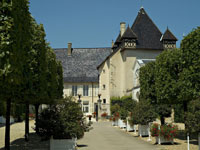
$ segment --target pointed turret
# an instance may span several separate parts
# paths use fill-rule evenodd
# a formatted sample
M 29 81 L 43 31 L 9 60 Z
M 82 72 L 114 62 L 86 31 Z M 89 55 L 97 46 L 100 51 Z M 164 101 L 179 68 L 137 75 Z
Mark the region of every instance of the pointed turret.
M 160 37 L 161 39 L 162 34 L 158 28 L 154 23 L 151 18 L 150 18 L 146 12 L 143 7 L 141 7 L 135 20 L 131 28 L 133 32 L 137 35 L 137 45 L 136 47 L 140 49 L 158 49 L 162 50 L 163 48 L 162 42 L 160 42 Z
M 161 38 L 161 41 L 163 44 L 164 49 L 169 49 L 176 48 L 176 41 L 178 40 L 168 28 L 167 26 L 167 29 Z
M 116 40 L 117 41 L 115 41 L 113 46 L 112 49 L 116 49 L 118 46 L 119 48 L 119 46 L 121 43 L 121 35 L 120 32 Z
M 136 48 L 136 42 L 137 36 L 132 30 L 129 26 L 128 26 L 122 37 L 121 36 L 122 46 L 124 48 Z

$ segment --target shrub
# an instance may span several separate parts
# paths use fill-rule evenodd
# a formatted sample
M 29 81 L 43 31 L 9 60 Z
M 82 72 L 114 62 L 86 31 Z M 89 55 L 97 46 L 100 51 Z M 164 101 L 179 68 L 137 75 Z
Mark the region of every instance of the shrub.
M 112 104 L 110 110 L 111 108 L 111 113 L 112 115 L 116 113 L 117 112 L 119 112 L 120 108 L 121 107 L 117 104 L 113 105 Z
M 188 132 L 193 133 L 199 133 L 200 131 L 200 99 L 196 99 L 198 100 L 194 100 L 189 103 L 188 112 L 186 114 L 186 126 L 188 127 L 187 130 Z
M 151 126 L 150 133 L 151 131 L 151 136 L 155 137 L 159 136 L 159 124 L 155 123 Z
M 170 124 L 168 125 L 162 125 L 160 128 L 160 134 L 159 132 L 160 136 L 163 136 L 165 138 L 163 139 L 172 140 L 177 134 L 178 129 L 177 126 L 174 126 Z
M 178 130 L 177 126 L 171 125 L 173 124 L 166 125 L 166 124 L 161 126 L 159 130 L 159 127 L 160 125 L 156 123 L 154 123 L 151 128 L 150 130 L 151 132 L 151 136 L 156 137 L 160 136 L 164 137 L 164 139 L 168 140 L 172 140 L 177 134 Z
M 44 110 L 42 112 L 39 116 L 38 125 L 39 131 L 39 135 L 46 138 L 50 138 L 52 136 L 56 139 L 69 139 L 78 137 L 77 138 L 79 139 L 83 137 L 86 126 L 84 124 L 83 114 L 80 108 L 79 104 L 78 104 L 73 101 L 72 102 L 72 97 L 66 97 L 65 99 L 61 100 L 56 104 L 55 104 Z
M 130 121 L 131 124 L 137 124 L 146 125 L 150 122 L 152 122 L 156 119 L 157 115 L 154 110 L 153 106 L 148 102 L 146 101 L 142 101 L 142 100 L 138 102 L 134 108 Z

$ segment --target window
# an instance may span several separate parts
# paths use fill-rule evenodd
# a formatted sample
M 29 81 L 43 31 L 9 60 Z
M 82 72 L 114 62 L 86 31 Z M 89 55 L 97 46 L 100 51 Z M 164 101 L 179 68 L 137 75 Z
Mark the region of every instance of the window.
M 103 69 L 103 73 L 105 73 L 105 69 Z
M 83 96 L 88 96 L 89 86 L 87 85 L 83 85 Z
M 94 88 L 94 96 L 98 96 L 99 92 L 99 85 L 95 85 Z
M 103 99 L 103 103 L 105 104 L 106 103 L 106 99 Z
M 72 87 L 72 96 L 77 96 L 77 87 L 78 86 L 74 85 Z
M 83 101 L 83 112 L 85 113 L 89 113 L 89 101 Z
M 103 88 L 104 91 L 106 89 L 106 85 L 104 84 L 102 88 Z

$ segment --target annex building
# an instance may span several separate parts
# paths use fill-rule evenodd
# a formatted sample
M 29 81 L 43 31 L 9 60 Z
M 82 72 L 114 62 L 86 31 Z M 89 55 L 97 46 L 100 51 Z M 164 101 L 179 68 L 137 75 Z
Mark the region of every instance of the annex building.
M 98 98 L 98 94 L 101 94 L 101 98 L 102 102 L 101 113 L 106 112 L 110 115 L 110 98 L 113 96 L 121 96 L 133 94 L 133 98 L 137 98 L 138 91 L 139 87 L 138 76 L 137 76 L 139 68 L 144 64 L 154 60 L 163 50 L 168 49 L 176 48 L 176 43 L 177 39 L 167 27 L 166 31 L 163 34 L 148 15 L 143 7 L 139 11 L 137 16 L 131 27 L 126 27 L 126 24 L 123 22 L 120 23 L 120 33 L 116 39 L 116 41 L 112 43 L 112 47 L 108 48 L 72 48 L 72 44 L 68 42 L 68 48 L 58 49 L 54 49 L 57 59 L 61 61 L 63 67 L 64 89 L 64 94 L 69 96 L 70 95 L 74 96 L 78 101 L 78 94 L 81 94 L 82 105 L 82 109 L 85 114 L 91 114 L 96 111 L 97 102 Z

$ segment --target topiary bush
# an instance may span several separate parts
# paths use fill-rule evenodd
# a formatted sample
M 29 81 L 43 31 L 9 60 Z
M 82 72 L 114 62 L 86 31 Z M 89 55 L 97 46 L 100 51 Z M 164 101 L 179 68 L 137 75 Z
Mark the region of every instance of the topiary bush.
M 135 124 L 148 125 L 148 123 L 153 122 L 157 117 L 157 115 L 154 110 L 155 110 L 153 106 L 147 101 L 142 100 L 138 102 L 134 108 L 132 113 L 131 118 L 129 121 L 131 124 Z
M 86 127 L 84 123 L 83 114 L 80 107 L 78 103 L 74 102 L 71 97 L 66 97 L 65 99 L 59 100 L 56 104 L 52 105 L 48 108 L 42 111 L 39 117 L 38 121 L 39 135 L 48 139 L 49 139 L 52 135 L 54 139 L 67 139 L 78 138 L 78 139 L 83 138 Z

